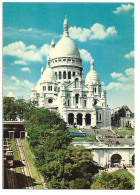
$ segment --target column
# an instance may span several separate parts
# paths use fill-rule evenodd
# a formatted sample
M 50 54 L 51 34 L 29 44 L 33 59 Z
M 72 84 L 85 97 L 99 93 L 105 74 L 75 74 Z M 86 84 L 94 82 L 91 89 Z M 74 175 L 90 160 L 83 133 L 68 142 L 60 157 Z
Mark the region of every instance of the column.
M 77 114 L 74 114 L 74 123 L 78 124 L 77 123 Z
M 84 128 L 86 125 L 85 119 L 86 120 L 85 116 L 83 116 L 82 125 Z

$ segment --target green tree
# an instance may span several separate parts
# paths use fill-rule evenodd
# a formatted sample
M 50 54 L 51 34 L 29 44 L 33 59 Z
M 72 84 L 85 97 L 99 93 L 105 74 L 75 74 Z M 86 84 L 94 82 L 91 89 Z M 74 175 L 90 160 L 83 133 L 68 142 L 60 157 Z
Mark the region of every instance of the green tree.
M 123 175 L 119 176 L 114 173 L 109 173 L 103 172 L 100 176 L 95 179 L 94 180 L 92 186 L 91 184 L 91 189 L 133 189 L 134 187 L 130 179 L 130 178 L 127 177 Z

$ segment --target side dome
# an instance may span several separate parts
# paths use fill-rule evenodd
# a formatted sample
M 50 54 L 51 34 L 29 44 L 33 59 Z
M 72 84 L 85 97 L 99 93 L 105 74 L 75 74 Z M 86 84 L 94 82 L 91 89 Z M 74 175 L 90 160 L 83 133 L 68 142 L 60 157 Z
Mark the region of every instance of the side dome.
M 91 70 L 90 71 L 87 75 L 85 80 L 85 84 L 88 85 L 93 85 L 99 83 L 100 83 L 99 77 L 96 71 L 93 69 L 94 65 L 94 61 L 95 60 L 91 59 Z
M 43 73 L 40 80 L 39 79 L 39 84 L 41 84 L 43 82 L 55 82 L 56 81 L 54 71 L 51 69 L 53 68 L 47 67 Z
M 95 70 L 89 70 L 91 71 L 87 74 L 85 82 L 86 85 L 90 85 L 88 84 L 92 85 L 100 82 L 99 79 L 99 77 Z

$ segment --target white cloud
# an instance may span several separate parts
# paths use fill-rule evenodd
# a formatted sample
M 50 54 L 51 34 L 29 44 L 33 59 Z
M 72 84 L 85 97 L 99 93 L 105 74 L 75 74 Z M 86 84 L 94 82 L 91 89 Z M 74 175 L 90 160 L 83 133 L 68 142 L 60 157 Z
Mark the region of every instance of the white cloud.
M 134 74 L 134 68 L 131 67 L 131 68 L 125 70 L 126 75 L 131 76 L 135 75 Z
M 92 33 L 90 37 L 90 39 L 97 39 L 101 40 L 107 37 L 111 36 L 118 33 L 116 32 L 118 31 L 116 31 L 114 26 L 110 27 L 106 29 L 104 25 L 97 23 L 95 24 L 91 27 L 91 29 Z
M 130 52 L 124 56 L 124 57 L 128 59 L 133 58 L 134 58 L 134 51 L 132 51 Z
M 101 40 L 111 36 L 117 34 L 117 32 L 114 26 L 110 27 L 109 26 L 106 30 L 105 26 L 99 23 L 97 23 L 93 25 L 90 29 L 84 28 L 83 29 L 80 27 L 70 27 L 69 31 L 70 35 L 71 38 L 76 39 L 82 42 L 84 42 L 88 40 L 94 39 L 98 39 Z
M 19 29 L 19 31 L 24 32 L 28 32 L 34 30 L 31 28 L 27 28 L 29 29 Z
M 13 86 L 3 86 L 3 89 L 6 90 L 18 90 L 17 87 Z
M 82 42 L 88 41 L 87 40 L 90 36 L 91 30 L 89 29 L 84 28 L 82 29 L 81 27 L 77 27 L 73 26 L 75 27 L 70 27 L 69 29 L 70 37 L 75 40 L 76 39 Z
M 29 82 L 28 80 L 24 80 L 22 84 L 23 85 L 30 87 L 34 86 L 34 84 Z
M 30 72 L 30 69 L 27 67 L 25 67 L 21 69 L 21 71 L 28 72 Z
M 27 62 L 20 60 L 16 61 L 14 61 L 14 64 L 27 65 Z
M 118 73 L 114 72 L 109 75 L 113 78 L 118 78 L 124 75 L 122 73 Z
M 27 46 L 21 41 L 17 42 L 16 42 L 9 44 L 3 48 L 3 55 L 5 55 L 14 56 L 19 58 L 23 61 L 38 61 L 43 62 L 43 57 L 47 55 L 49 51 L 49 47 L 51 47 L 47 44 L 44 44 L 40 49 L 36 48 L 36 46 L 35 45 L 31 45 Z
M 120 77 L 116 79 L 119 81 L 124 82 L 128 81 L 128 78 L 127 78 L 123 76 Z
M 40 52 L 40 54 L 43 56 L 47 56 L 47 54 L 48 54 L 50 49 L 50 45 L 46 44 L 45 44 L 41 47 Z
M 128 12 L 130 10 L 134 9 L 134 6 L 130 4 L 123 4 L 119 7 L 117 7 L 115 11 L 112 12 L 115 14 L 119 14 L 123 12 Z
M 10 80 L 17 80 L 17 77 L 13 76 L 11 76 Z
M 118 90 L 122 88 L 123 88 L 123 84 L 122 83 L 112 82 L 107 85 L 109 86 L 106 86 L 106 90 L 112 90 L 110 89 Z
M 80 55 L 82 59 L 82 60 L 86 61 L 90 61 L 92 57 L 91 56 L 91 55 L 88 51 L 84 49 L 80 49 L 80 51 L 79 49 Z
M 104 82 L 102 80 L 101 85 L 104 85 Z

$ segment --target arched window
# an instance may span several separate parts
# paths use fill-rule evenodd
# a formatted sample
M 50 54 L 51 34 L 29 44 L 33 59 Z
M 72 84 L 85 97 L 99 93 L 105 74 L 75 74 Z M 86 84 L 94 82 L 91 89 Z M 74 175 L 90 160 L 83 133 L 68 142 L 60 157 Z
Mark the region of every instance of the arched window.
M 73 72 L 73 76 L 75 76 L 75 72 Z
M 79 99 L 79 94 L 76 94 L 75 96 L 75 100 L 78 105 Z
M 96 92 L 96 86 L 95 88 L 95 94 Z
M 66 79 L 66 71 L 64 71 L 63 74 L 63 79 Z
M 55 77 L 57 81 L 57 72 L 55 72 Z
M 75 88 L 79 87 L 78 86 L 78 81 L 79 81 L 77 77 L 75 80 Z
M 93 88 L 93 94 L 94 92 L 94 86 Z
M 100 122 L 101 120 L 101 113 L 100 115 Z
M 84 100 L 84 107 L 86 107 L 86 100 Z
M 69 70 L 68 75 L 68 79 L 71 79 L 71 72 Z
M 96 112 L 96 118 L 98 122 L 98 112 Z
M 68 107 L 70 104 L 70 102 L 68 98 Z
M 61 72 L 59 72 L 59 79 L 61 79 Z

